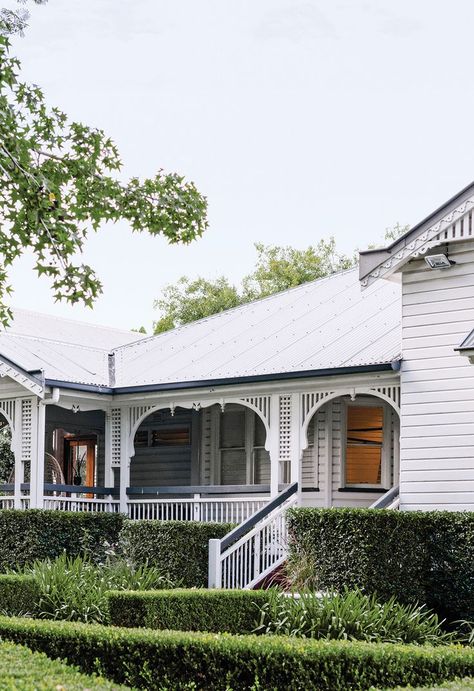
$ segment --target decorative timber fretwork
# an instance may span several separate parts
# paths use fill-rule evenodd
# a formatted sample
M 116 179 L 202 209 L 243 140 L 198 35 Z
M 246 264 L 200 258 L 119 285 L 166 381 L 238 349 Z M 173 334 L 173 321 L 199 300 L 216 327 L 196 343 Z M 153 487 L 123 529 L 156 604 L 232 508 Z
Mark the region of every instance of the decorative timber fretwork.
M 4 361 L 0 360 L 0 377 L 8 377 L 22 386 L 32 393 L 42 397 L 44 392 L 44 388 L 41 382 L 40 382 L 34 377 L 29 375 L 25 372 Z
M 112 467 L 119 467 L 121 459 L 121 428 L 122 412 L 120 408 L 112 408 L 110 420 L 111 428 L 111 463 Z
M 397 408 L 401 407 L 400 406 L 400 385 L 386 385 L 388 386 L 371 387 L 371 391 L 377 392 L 388 398 L 394 402 Z
M 247 397 L 243 397 L 241 400 L 249 404 L 258 410 L 262 416 L 266 421 L 269 426 L 270 424 L 270 401 L 271 399 L 269 395 L 259 395 L 257 396 Z
M 33 401 L 30 399 L 21 399 L 21 460 L 24 462 L 31 462 L 32 458 L 33 424 Z
M 301 396 L 301 407 L 302 423 L 304 423 L 308 415 L 313 409 L 319 403 L 333 393 L 333 391 L 320 391 L 322 392 L 302 393 Z
M 15 427 L 15 413 L 16 403 L 14 399 L 9 399 L 0 401 L 0 413 L 4 414 L 4 416 L 13 430 Z
M 130 417 L 130 429 L 134 431 L 137 421 L 141 418 L 147 413 L 153 409 L 158 407 L 155 405 L 144 405 L 140 406 L 131 406 L 129 411 Z
M 398 265 L 404 263 L 411 258 L 415 258 L 426 253 L 428 249 L 441 243 L 447 241 L 468 239 L 474 237 L 472 210 L 474 206 L 474 197 L 470 197 L 427 229 L 382 262 L 377 267 L 361 280 L 361 286 L 366 287 L 377 279 L 393 273 Z

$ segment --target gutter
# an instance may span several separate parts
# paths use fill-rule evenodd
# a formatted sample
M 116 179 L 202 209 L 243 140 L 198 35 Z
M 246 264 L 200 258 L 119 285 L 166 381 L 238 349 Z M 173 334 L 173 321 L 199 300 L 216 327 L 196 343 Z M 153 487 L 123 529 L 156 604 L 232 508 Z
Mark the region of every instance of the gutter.
M 51 387 L 111 395 L 182 390 L 198 388 L 206 388 L 218 386 L 277 381 L 285 381 L 294 379 L 311 378 L 352 374 L 393 371 L 398 371 L 400 367 L 400 360 L 395 360 L 389 363 L 385 363 L 313 370 L 309 370 L 225 378 L 182 382 L 159 383 L 124 387 L 109 387 L 87 384 L 78 384 L 47 379 L 44 383 Z

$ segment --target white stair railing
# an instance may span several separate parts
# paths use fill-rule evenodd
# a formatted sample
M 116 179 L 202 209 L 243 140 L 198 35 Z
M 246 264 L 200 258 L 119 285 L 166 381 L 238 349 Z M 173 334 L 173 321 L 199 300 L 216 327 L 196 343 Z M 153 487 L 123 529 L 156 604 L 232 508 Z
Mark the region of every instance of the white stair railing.
M 221 539 L 209 540 L 209 587 L 231 589 L 251 589 L 261 582 L 283 563 L 287 556 L 287 530 L 286 513 L 289 508 L 297 504 L 297 482 L 282 492 L 265 507 L 260 510 Z
M 399 486 L 395 486 L 390 489 L 372 504 L 369 508 L 378 509 L 394 510 L 398 510 L 400 505 Z

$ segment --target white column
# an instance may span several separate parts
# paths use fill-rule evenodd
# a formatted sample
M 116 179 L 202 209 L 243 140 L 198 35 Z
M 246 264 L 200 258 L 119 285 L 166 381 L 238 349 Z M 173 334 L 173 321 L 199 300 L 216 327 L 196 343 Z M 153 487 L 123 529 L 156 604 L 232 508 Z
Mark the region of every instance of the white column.
M 127 503 L 128 499 L 126 490 L 130 483 L 130 412 L 128 407 L 123 407 L 121 410 L 121 448 L 120 471 L 120 513 L 128 513 Z
M 291 397 L 290 437 L 291 442 L 290 447 L 290 481 L 292 484 L 296 482 L 298 483 L 298 490 L 301 494 L 301 463 L 300 430 L 301 426 L 300 413 L 300 397 L 297 393 L 293 393 Z
M 21 484 L 23 481 L 23 466 L 22 459 L 21 436 L 21 425 L 22 421 L 21 408 L 21 400 L 17 399 L 15 403 L 15 416 L 13 421 L 12 438 L 12 443 L 11 448 L 14 455 L 14 509 L 21 509 Z
M 44 502 L 44 466 L 45 444 L 45 407 L 38 398 L 36 405 L 33 408 L 32 433 L 33 433 L 30 475 L 30 506 L 33 508 L 43 508 Z
M 280 464 L 279 461 L 279 437 L 280 431 L 279 398 L 279 394 L 272 394 L 270 400 L 270 428 L 269 435 L 270 471 L 270 491 L 271 497 L 275 497 L 278 493 Z
M 324 503 L 325 507 L 332 507 L 332 491 L 333 469 L 333 404 L 331 400 L 327 406 L 326 421 L 326 453 L 325 492 Z

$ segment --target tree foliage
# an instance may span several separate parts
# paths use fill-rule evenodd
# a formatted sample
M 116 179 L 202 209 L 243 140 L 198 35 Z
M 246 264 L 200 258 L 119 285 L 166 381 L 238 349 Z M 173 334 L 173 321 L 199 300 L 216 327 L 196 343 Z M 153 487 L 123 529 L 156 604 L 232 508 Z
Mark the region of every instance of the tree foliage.
M 12 263 L 28 249 L 34 253 L 37 273 L 50 278 L 55 299 L 90 305 L 101 291 L 101 284 L 93 269 L 80 261 L 80 255 L 89 230 L 97 231 L 103 222 L 125 219 L 134 231 L 146 231 L 153 235 L 162 235 L 171 243 L 188 243 L 201 235 L 206 227 L 207 202 L 192 182 L 186 182 L 182 176 L 161 170 L 152 178 L 141 180 L 136 177 L 124 182 L 118 177 L 122 165 L 116 145 L 103 131 L 71 120 L 58 108 L 49 108 L 40 87 L 27 85 L 19 80 L 20 62 L 11 56 L 9 41 L 5 36 L 0 36 L 0 319 L 5 325 L 12 318 L 4 298 L 11 289 L 8 283 L 8 270 Z
M 301 250 L 292 247 L 266 246 L 261 243 L 256 243 L 257 259 L 255 270 L 243 279 L 243 290 L 242 295 L 245 301 L 259 299 L 301 284 L 310 281 L 322 278 L 332 273 L 352 267 L 356 262 L 356 256 L 347 256 L 336 251 L 336 245 L 334 237 L 330 237 L 328 241 L 321 239 L 316 246 L 311 246 Z
M 253 300 L 262 298 L 275 293 L 353 266 L 357 258 L 339 254 L 336 250 L 335 240 L 331 237 L 328 241 L 322 240 L 316 245 L 300 250 L 291 247 L 267 246 L 261 243 L 256 243 L 257 259 L 254 271 L 245 276 L 240 287 L 233 286 L 224 275 L 212 281 L 199 277 L 193 281 L 183 275 L 176 284 L 170 284 L 165 287 L 160 298 L 153 305 L 160 310 L 162 315 L 154 324 L 154 333 L 161 333 L 177 326 L 183 325 Z
M 321 239 L 316 245 L 301 250 L 288 246 L 275 246 L 256 243 L 257 258 L 254 270 L 243 278 L 240 288 L 232 284 L 224 275 L 212 281 L 202 277 L 192 280 L 183 275 L 175 284 L 169 284 L 163 289 L 162 296 L 154 302 L 154 307 L 160 310 L 162 315 L 154 324 L 154 333 L 161 333 L 178 326 L 186 324 L 253 300 L 260 299 L 306 282 L 322 278 L 338 271 L 348 269 L 357 264 L 358 254 L 355 250 L 352 255 L 346 255 L 337 251 L 335 239 L 331 236 L 328 240 Z M 384 242 L 392 242 L 409 230 L 409 226 L 398 223 L 385 229 Z

